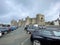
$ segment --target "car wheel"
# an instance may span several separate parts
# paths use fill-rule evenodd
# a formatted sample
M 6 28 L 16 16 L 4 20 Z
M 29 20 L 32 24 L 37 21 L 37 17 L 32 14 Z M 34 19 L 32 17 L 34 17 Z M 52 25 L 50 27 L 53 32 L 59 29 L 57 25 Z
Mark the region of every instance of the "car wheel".
M 2 37 L 2 33 L 0 33 L 0 37 Z
M 28 31 L 27 33 L 30 34 L 32 33 Z
M 7 33 L 11 32 L 11 30 L 8 30 Z
M 6 34 L 7 34 L 7 30 L 6 32 L 3 33 Z
M 40 41 L 36 40 L 34 40 L 33 43 L 33 45 L 41 45 Z
M 28 31 L 27 33 L 29 34 L 31 32 Z

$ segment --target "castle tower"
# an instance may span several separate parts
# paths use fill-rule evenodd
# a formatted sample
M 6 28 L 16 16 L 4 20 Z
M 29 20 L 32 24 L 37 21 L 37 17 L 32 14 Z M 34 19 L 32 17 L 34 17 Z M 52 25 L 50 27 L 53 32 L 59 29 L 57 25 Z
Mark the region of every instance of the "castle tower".
M 21 20 L 18 21 L 18 26 L 21 26 Z
M 37 14 L 36 19 L 36 23 L 39 25 L 45 25 L 45 19 L 44 15 L 40 14 Z
M 31 24 L 36 24 L 36 18 L 31 18 Z
M 30 19 L 28 15 L 26 19 L 25 25 L 29 25 L 30 23 Z
M 18 25 L 17 21 L 13 19 L 11 22 L 11 26 L 17 26 Z

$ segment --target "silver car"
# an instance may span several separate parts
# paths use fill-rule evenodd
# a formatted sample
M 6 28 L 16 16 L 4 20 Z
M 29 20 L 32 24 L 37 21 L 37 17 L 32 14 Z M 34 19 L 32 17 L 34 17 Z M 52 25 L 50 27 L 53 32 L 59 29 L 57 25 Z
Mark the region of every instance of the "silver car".
M 34 26 L 29 26 L 26 31 L 30 34 L 37 29 L 39 28 Z

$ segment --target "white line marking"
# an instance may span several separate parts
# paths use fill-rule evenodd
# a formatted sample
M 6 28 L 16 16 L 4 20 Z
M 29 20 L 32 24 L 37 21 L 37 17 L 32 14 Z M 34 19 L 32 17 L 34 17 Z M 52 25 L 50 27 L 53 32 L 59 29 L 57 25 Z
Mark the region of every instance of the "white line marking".
M 24 44 L 29 38 L 25 39 L 21 44 L 21 45 L 25 45 Z

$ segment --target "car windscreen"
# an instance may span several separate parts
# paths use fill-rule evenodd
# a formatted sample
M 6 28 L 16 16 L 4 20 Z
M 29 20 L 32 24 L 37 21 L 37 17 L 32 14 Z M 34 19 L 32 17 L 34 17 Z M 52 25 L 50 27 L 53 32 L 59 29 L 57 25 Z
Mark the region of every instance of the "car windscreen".
M 29 29 L 38 29 L 38 27 L 32 26 L 30 26 Z
M 60 36 L 60 31 L 53 31 L 54 35 L 56 36 Z
M 46 36 L 50 35 L 53 35 L 51 31 L 43 30 L 39 32 L 41 33 L 39 34 L 44 35 L 48 35 Z

